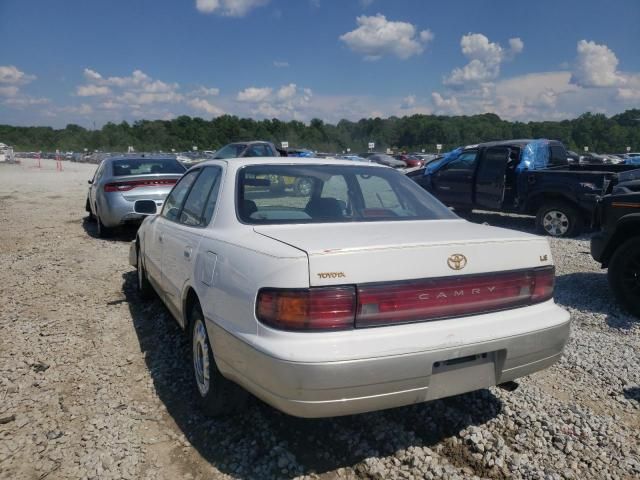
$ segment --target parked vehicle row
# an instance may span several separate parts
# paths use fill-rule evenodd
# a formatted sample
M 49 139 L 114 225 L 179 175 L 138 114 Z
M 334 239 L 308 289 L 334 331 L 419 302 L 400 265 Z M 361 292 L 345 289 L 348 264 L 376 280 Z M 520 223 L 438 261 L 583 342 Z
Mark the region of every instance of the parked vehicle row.
M 579 235 L 585 225 L 589 225 L 599 195 L 605 182 L 621 172 L 636 168 L 632 165 L 594 165 L 568 164 L 566 149 L 561 142 L 549 140 L 513 140 L 487 143 L 458 148 L 423 168 L 409 172 L 408 176 L 447 205 L 461 212 L 477 209 L 525 214 L 535 216 L 538 230 L 551 236 L 566 237 Z

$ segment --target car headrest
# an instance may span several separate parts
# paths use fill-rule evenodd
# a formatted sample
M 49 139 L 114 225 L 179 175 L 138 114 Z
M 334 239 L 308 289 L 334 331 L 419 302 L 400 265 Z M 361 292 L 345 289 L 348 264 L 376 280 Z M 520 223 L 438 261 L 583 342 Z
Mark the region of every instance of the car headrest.
M 312 198 L 305 207 L 305 212 L 314 219 L 339 219 L 343 218 L 343 214 L 342 203 L 338 200 L 334 198 Z

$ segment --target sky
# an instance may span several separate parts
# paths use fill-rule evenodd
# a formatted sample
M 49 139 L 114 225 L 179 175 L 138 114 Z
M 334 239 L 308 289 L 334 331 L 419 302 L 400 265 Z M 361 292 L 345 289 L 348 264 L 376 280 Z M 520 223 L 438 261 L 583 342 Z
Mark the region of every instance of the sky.
M 340 120 L 417 114 L 466 115 L 490 112 L 512 121 L 571 119 L 587 111 L 612 115 L 640 105 L 640 0 L 447 0 L 0 0 L 0 124 L 64 127 L 71 122 L 90 129 L 111 122 L 174 118 L 182 114 L 208 119 L 226 114 L 255 118 L 308 121 L 315 117 L 334 124 Z

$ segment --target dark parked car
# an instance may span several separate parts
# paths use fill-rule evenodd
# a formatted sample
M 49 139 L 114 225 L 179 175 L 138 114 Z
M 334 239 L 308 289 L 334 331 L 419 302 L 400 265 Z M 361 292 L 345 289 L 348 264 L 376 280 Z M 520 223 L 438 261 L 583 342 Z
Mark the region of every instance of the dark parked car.
M 614 185 L 607 185 L 606 190 L 607 194 L 599 199 L 594 216 L 594 226 L 599 227 L 599 231 L 591 238 L 591 253 L 593 258 L 601 264 L 603 268 L 608 268 L 608 278 L 610 286 L 615 296 L 622 306 L 634 315 L 640 318 L 640 173 L 634 171 L 619 175 L 619 182 Z
M 262 141 L 250 141 L 246 142 L 238 142 L 228 144 L 216 151 L 215 155 L 212 157 L 215 159 L 222 159 L 248 157 L 276 157 L 280 156 L 279 150 L 270 142 Z
M 630 165 L 584 165 L 568 164 L 566 147 L 559 141 L 541 139 L 537 140 L 512 140 L 486 143 L 459 148 L 428 164 L 425 168 L 412 171 L 407 175 L 444 203 L 460 212 L 476 209 L 516 213 L 536 216 L 536 225 L 541 232 L 552 236 L 567 237 L 578 235 L 585 224 L 589 223 L 598 197 L 601 193 L 604 182 L 620 172 L 636 168 Z

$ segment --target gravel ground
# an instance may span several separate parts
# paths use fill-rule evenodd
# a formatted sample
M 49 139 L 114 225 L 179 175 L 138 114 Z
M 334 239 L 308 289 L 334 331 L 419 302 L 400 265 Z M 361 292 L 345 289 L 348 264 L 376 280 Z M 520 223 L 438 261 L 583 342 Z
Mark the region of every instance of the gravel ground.
M 550 240 L 558 270 L 556 301 L 572 312 L 573 332 L 563 361 L 548 370 L 520 380 L 520 388 L 512 393 L 494 388 L 439 401 L 386 411 L 334 419 L 306 420 L 289 417 L 255 400 L 244 415 L 215 421 L 205 418 L 196 409 L 188 394 L 191 388 L 183 334 L 158 300 L 142 304 L 135 292 L 135 272 L 126 263 L 130 230 L 110 240 L 96 239 L 94 225 L 86 221 L 84 209 L 87 181 L 96 166 L 65 163 L 65 171 L 56 173 L 54 161 L 43 161 L 43 169 L 32 168 L 33 159 L 18 165 L 0 165 L 0 397 L 0 477 L 13 479 L 102 478 L 323 478 L 417 479 L 422 478 L 640 478 L 640 322 L 622 312 L 613 301 L 603 272 L 590 257 L 588 236 L 573 240 Z M 475 213 L 469 220 L 531 231 L 533 220 L 521 217 Z

